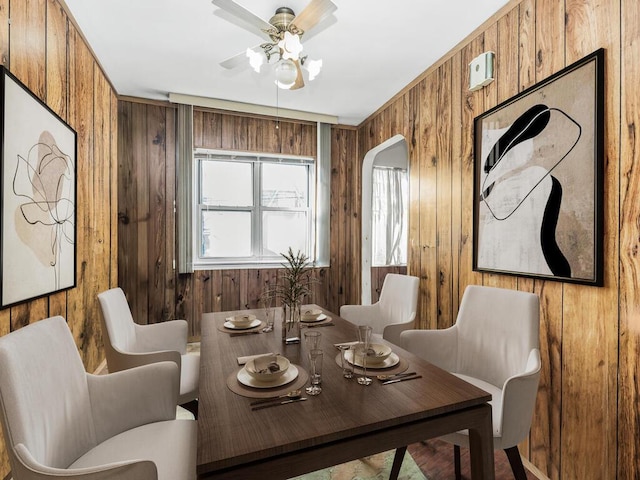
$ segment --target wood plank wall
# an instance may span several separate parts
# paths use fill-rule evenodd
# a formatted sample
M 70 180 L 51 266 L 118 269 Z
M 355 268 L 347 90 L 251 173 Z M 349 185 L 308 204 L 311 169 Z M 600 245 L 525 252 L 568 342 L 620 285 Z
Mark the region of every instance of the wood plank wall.
M 276 281 L 277 269 L 200 270 L 190 274 L 178 275 L 173 268 L 175 253 L 175 221 L 173 211 L 175 196 L 175 132 L 176 112 L 173 106 L 128 99 L 119 102 L 119 217 L 118 238 L 119 262 L 118 283 L 126 293 L 135 319 L 140 323 L 152 323 L 174 318 L 184 318 L 189 322 L 191 336 L 199 336 L 199 320 L 202 312 L 221 311 L 257 307 L 259 295 L 267 283 Z M 319 281 L 310 300 L 335 312 L 345 303 L 359 303 L 360 293 L 359 274 L 353 269 L 359 267 L 360 217 L 358 212 L 360 207 L 357 130 L 346 127 L 333 127 L 332 134 L 331 201 L 330 268 L 317 268 L 315 273 Z M 274 119 L 196 109 L 194 113 L 194 146 L 203 148 L 316 156 L 316 123 L 278 121 Z M 375 269 L 372 281 L 373 300 L 377 300 L 386 271 L 406 271 L 406 268 Z
M 117 279 L 116 212 L 117 179 L 116 174 L 116 143 L 117 101 L 115 93 L 80 35 L 57 0 L 0 0 L 0 62 L 22 81 L 32 91 L 78 132 L 77 180 L 77 288 L 0 310 L 0 335 L 4 335 L 21 327 L 53 315 L 61 315 L 67 319 L 87 371 L 93 371 L 104 358 L 96 293 L 115 285 Z M 9 473 L 9 465 L 2 437 L 0 435 L 0 479 Z
M 640 403 L 639 382 L 640 353 L 639 242 L 640 148 L 637 132 L 640 102 L 640 2 L 628 0 L 515 0 L 359 127 L 359 142 L 361 154 L 396 133 L 404 134 L 410 144 L 411 190 L 409 273 L 421 276 L 419 322 L 425 328 L 445 328 L 454 322 L 461 295 L 468 284 L 483 284 L 536 292 L 541 298 L 541 343 L 543 371 L 530 439 L 521 445 L 521 452 L 542 473 L 552 479 L 637 479 L 640 471 Z M 605 285 L 601 288 L 472 272 L 473 118 L 481 113 L 601 47 L 606 48 L 604 245 Z M 476 55 L 489 50 L 496 52 L 496 81 L 478 92 L 468 92 L 468 64 Z

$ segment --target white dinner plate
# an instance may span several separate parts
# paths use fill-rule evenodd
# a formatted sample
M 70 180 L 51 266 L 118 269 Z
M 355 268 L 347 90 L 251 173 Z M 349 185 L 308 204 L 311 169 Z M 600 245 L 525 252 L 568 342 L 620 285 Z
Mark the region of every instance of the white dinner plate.
M 223 324 L 225 328 L 236 330 L 243 330 L 257 327 L 261 324 L 261 320 L 259 319 L 254 319 L 251 323 L 246 326 L 237 326 L 232 323 L 233 322 L 227 321 Z
M 271 382 L 262 382 L 257 380 L 248 373 L 245 367 L 242 367 L 237 374 L 237 378 L 240 383 L 246 386 L 256 388 L 273 388 L 282 386 L 295 380 L 298 376 L 298 370 L 295 365 L 291 364 L 285 373 L 275 381 Z
M 324 314 L 320 314 L 319 316 L 314 319 L 308 320 L 301 319 L 300 321 L 303 323 L 313 323 L 322 321 L 327 319 L 327 316 Z
M 394 366 L 398 364 L 400 360 L 397 354 L 392 352 L 384 361 L 377 363 L 368 363 L 366 368 L 376 369 L 380 369 L 389 368 Z M 354 354 L 353 350 L 349 350 L 344 354 L 348 362 L 359 367 L 363 367 L 364 366 L 361 361 L 357 360 L 354 361 Z

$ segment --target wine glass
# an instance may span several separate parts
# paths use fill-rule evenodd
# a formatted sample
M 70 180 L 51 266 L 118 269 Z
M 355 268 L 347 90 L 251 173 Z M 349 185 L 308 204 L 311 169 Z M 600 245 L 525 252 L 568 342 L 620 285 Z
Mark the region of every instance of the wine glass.
M 320 386 L 322 382 L 322 373 L 323 351 L 319 349 L 314 349 L 309 352 L 310 368 L 310 385 L 305 388 L 305 392 L 310 395 L 319 395 L 322 391 L 322 387 Z
M 372 379 L 367 376 L 367 354 L 370 344 L 371 337 L 372 331 L 372 327 L 364 325 L 360 325 L 358 328 L 358 344 L 354 353 L 354 360 L 356 352 L 361 351 L 362 353 L 362 357 L 363 376 L 357 377 L 357 382 L 361 385 L 369 385 L 372 383 Z
M 273 331 L 274 325 L 274 320 L 275 312 L 272 306 L 274 298 L 273 293 L 265 290 L 260 297 L 260 305 L 264 312 L 264 314 L 266 325 L 262 330 L 264 332 L 269 332 Z

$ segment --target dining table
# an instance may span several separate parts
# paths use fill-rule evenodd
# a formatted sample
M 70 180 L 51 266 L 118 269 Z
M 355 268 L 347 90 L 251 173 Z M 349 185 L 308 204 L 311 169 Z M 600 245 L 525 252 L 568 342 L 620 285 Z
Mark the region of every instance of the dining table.
M 285 344 L 281 334 L 282 308 L 275 308 L 275 323 L 273 331 L 263 332 L 265 309 L 204 313 L 201 319 L 201 354 L 198 411 L 197 475 L 199 479 L 275 480 L 286 479 L 378 453 L 394 449 L 404 454 L 407 445 L 461 430 L 469 430 L 471 473 L 473 479 L 494 479 L 491 395 L 448 372 L 397 346 L 380 339 L 375 341 L 390 346 L 397 362 L 389 370 L 415 372 L 415 379 L 385 385 L 377 376 L 386 370 L 369 368 L 367 374 L 374 381 L 369 385 L 360 385 L 355 378 L 363 372 L 357 365 L 354 378 L 344 378 L 337 344 L 357 341 L 357 326 L 325 309 L 311 305 L 322 311 L 323 322 L 302 323 L 301 332 L 314 330 L 321 332 L 319 347 L 323 352 L 322 392 L 314 397 L 301 392 L 306 400 L 281 404 L 279 399 L 272 408 L 253 409 L 251 404 L 261 398 L 282 395 L 295 386 L 307 385 L 310 367 L 305 342 Z M 257 387 L 242 376 L 247 373 L 240 360 L 263 354 L 284 355 L 298 373 L 289 383 L 272 388 Z M 256 327 L 234 330 L 228 322 L 236 315 L 254 315 Z M 394 463 L 395 475 L 400 464 Z

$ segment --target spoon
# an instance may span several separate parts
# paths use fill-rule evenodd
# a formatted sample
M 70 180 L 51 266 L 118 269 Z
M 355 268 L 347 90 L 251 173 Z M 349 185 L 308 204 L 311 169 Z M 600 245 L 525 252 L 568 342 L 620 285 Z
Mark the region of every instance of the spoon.
M 262 399 L 251 402 L 250 406 L 271 402 L 283 398 L 296 399 L 300 398 L 302 393 L 301 390 L 294 390 L 289 392 L 282 395 Z

